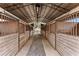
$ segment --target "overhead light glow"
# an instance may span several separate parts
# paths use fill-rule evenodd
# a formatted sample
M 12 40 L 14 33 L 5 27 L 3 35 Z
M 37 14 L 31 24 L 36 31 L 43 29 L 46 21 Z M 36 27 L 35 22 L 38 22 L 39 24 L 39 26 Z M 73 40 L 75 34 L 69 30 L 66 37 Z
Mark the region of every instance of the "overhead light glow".
M 0 22 L 4 22 L 8 20 L 0 19 Z

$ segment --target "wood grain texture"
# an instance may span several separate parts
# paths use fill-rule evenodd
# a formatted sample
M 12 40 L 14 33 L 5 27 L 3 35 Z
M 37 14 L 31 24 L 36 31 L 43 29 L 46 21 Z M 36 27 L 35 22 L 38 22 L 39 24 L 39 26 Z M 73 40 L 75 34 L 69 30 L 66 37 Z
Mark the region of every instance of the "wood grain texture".
M 56 47 L 58 52 L 62 55 L 67 56 L 79 56 L 79 37 L 69 36 L 71 35 L 62 34 L 58 33 L 60 34 L 57 34 L 57 40 L 56 38 L 57 42 Z
M 53 48 L 55 48 L 55 34 L 51 33 L 48 33 L 47 36 L 48 41 L 49 41 Z
M 32 43 L 33 39 L 29 39 L 22 49 L 15 55 L 18 56 L 26 56 L 26 55 L 28 52 Z
M 13 56 L 17 54 L 18 50 L 18 33 L 13 34 L 7 35 L 0 37 L 0 56 Z M 22 48 L 24 44 L 25 44 L 29 37 L 29 32 L 25 32 L 25 34 L 22 34 L 20 37 L 20 44 Z
M 57 33 L 56 36 L 56 50 L 63 56 L 79 56 L 79 37 L 78 36 L 74 36 L 65 34 Z M 48 40 L 53 47 L 55 46 L 54 42 L 55 42 L 54 38 L 55 40 L 55 35 L 52 33 L 48 33 L 47 36 Z
M 60 56 L 60 54 L 52 47 L 48 41 L 49 40 L 43 39 L 42 41 L 44 48 L 46 55 L 47 56 Z
M 10 56 L 11 56 L 16 54 L 18 50 L 18 34 L 16 32 L 15 34 L 5 35 L 7 36 L 0 37 L 0 55 L 3 56 L 7 56 L 5 55 Z
M 20 35 L 20 48 L 22 48 L 27 41 L 29 37 L 29 32 L 28 31 Z

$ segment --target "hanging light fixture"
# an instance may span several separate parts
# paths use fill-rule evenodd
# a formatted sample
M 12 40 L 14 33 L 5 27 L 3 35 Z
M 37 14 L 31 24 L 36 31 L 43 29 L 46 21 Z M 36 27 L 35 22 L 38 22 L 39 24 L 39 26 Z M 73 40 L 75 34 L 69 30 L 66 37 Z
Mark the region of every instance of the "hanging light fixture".
M 36 8 L 37 18 L 37 23 L 38 21 L 38 16 L 40 5 L 41 4 L 36 4 Z

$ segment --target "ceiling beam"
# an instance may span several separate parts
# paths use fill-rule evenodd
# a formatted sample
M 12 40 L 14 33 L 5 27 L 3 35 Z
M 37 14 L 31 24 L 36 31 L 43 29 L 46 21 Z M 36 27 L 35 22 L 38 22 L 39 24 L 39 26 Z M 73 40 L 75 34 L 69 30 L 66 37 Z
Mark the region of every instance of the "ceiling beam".
M 6 9 L 16 6 L 18 4 L 13 3 L 12 5 L 6 4 L 9 5 L 3 8 Z
M 55 4 L 51 4 L 52 6 L 56 6 L 58 8 L 62 9 L 66 11 L 71 11 L 68 9 Z
M 22 9 L 26 12 L 24 13 L 27 18 L 31 21 L 32 20 L 30 16 L 25 8 Z
M 57 16 L 53 15 L 54 17 L 49 18 L 48 22 L 49 21 L 54 20 L 56 18 L 63 14 L 64 13 L 58 13 L 60 14 L 55 15 Z
M 44 5 L 43 3 L 43 6 L 50 7 L 51 9 L 51 10 L 49 10 L 48 14 L 44 17 L 42 18 L 47 19 L 49 20 L 50 19 L 53 17 L 53 15 L 51 14 L 55 13 L 56 9 L 57 10 L 59 11 L 57 7 L 54 6 L 52 7 L 48 5 Z M 55 11 L 51 11 L 53 12 L 49 15 L 48 16 L 49 12 L 53 9 L 51 8 L 54 8 Z M 64 10 L 63 13 L 65 13 Z M 61 5 L 62 5 L 62 4 L 61 3 Z M 62 14 L 62 11 L 61 12 Z M 51 18 L 50 18 L 50 17 L 51 17 Z
M 15 8 L 11 10 L 8 8 L 4 8 L 7 9 L 9 10 L 7 11 L 13 11 L 17 9 L 19 9 L 30 5 L 34 5 L 32 4 L 25 5 L 21 4 L 17 4 L 15 7 L 18 5 L 20 6 L 17 8 Z
M 56 9 L 61 12 L 66 12 L 71 10 L 64 8 L 60 6 L 58 6 L 54 4 L 49 5 L 47 4 L 43 4 L 41 5 L 49 7 L 55 9 Z
M 30 20 L 23 12 L 21 9 L 18 9 L 23 15 L 25 18 Z M 19 7 L 17 6 L 16 6 L 17 8 Z M 28 20 L 27 21 L 28 23 Z

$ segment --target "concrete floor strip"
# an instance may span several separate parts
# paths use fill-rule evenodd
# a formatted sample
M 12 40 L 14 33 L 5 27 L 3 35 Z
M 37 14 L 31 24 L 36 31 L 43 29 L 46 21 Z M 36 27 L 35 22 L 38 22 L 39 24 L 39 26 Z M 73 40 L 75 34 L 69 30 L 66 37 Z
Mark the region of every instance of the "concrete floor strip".
M 29 51 L 27 55 L 28 56 L 45 56 L 46 55 L 44 49 L 42 42 L 42 37 L 37 35 L 38 36 L 35 36 L 33 37 L 33 41 Z
M 53 48 L 51 46 L 47 41 L 48 40 L 43 39 L 45 40 L 42 40 L 44 48 L 46 55 L 47 56 L 60 56 L 58 52 Z
M 31 39 L 29 40 L 28 41 L 26 44 L 16 56 L 26 56 L 26 54 L 27 54 L 29 50 L 33 40 Z

